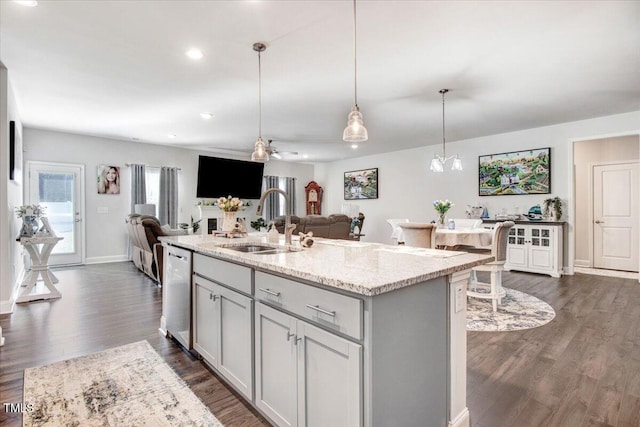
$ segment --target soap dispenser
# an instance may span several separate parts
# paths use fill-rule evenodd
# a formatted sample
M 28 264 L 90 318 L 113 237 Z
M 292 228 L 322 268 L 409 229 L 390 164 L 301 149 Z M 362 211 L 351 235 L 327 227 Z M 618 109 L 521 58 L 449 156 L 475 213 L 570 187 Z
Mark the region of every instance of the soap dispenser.
M 279 241 L 279 233 L 273 221 L 270 224 L 270 228 L 268 232 L 268 242 L 271 243 L 278 243 Z

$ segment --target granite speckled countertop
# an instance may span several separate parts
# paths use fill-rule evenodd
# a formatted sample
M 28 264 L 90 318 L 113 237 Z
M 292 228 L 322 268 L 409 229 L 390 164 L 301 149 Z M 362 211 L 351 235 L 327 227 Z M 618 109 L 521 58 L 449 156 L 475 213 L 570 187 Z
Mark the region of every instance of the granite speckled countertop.
M 204 254 L 240 263 L 266 271 L 275 272 L 295 278 L 302 279 L 362 295 L 373 296 L 457 272 L 493 260 L 491 256 L 470 253 L 418 248 L 354 241 L 324 239 L 316 238 L 312 248 L 301 248 L 295 237 L 291 247 L 296 251 L 273 254 L 260 254 L 239 252 L 228 248 L 228 246 L 249 243 L 267 243 L 266 234 L 257 234 L 239 238 L 230 238 L 199 235 L 167 236 L 159 238 L 163 243 L 180 247 Z M 284 246 L 284 239 L 282 235 L 279 244 Z

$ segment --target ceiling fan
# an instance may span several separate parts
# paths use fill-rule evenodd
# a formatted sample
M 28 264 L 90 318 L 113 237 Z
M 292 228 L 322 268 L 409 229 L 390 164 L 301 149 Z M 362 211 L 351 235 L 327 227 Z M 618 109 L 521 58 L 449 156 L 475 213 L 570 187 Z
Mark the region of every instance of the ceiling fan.
M 267 139 L 266 150 L 269 155 L 279 160 L 288 155 L 295 156 L 299 154 L 297 151 L 279 151 L 276 147 L 271 145 L 274 139 Z M 254 150 L 241 150 L 211 147 L 214 151 L 225 152 L 232 154 L 236 154 L 243 153 L 241 154 L 250 153 Z

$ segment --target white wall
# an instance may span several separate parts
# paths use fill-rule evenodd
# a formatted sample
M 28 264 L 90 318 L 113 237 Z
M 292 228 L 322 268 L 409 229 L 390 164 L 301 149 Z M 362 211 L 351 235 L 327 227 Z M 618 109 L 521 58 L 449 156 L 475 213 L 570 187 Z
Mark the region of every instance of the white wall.
M 96 137 L 25 128 L 24 132 L 25 160 L 31 160 L 83 164 L 86 170 L 86 219 L 86 262 L 90 263 L 126 260 L 128 238 L 124 220 L 130 212 L 130 169 L 125 167 L 125 163 L 140 163 L 153 166 L 172 166 L 181 168 L 179 183 L 179 222 L 189 222 L 190 217 L 199 218 L 199 211 L 196 205 L 196 191 L 198 155 L 220 156 L 215 154 L 179 148 L 108 139 Z M 265 175 L 295 176 L 302 185 L 302 199 L 298 199 L 298 206 L 304 206 L 304 184 L 313 177 L 313 165 L 293 164 L 275 161 L 270 161 L 265 166 Z M 121 167 L 121 195 L 98 195 L 96 188 L 96 174 L 98 164 L 116 165 Z M 247 218 L 253 218 L 257 204 L 253 202 L 253 206 L 244 212 Z M 108 208 L 108 214 L 98 214 L 98 208 Z
M 0 157 L 0 251 L 0 314 L 11 312 L 18 290 L 20 281 L 24 272 L 23 253 L 22 246 L 15 240 L 19 232 L 21 221 L 15 217 L 15 207 L 22 205 L 22 179 L 18 170 L 22 168 L 16 167 L 17 176 L 15 180 L 9 180 L 9 121 L 16 121 L 16 144 L 15 148 L 18 152 L 22 149 L 20 136 L 22 132 L 22 126 L 8 71 L 0 63 L 0 147 L 2 155 Z
M 437 217 L 431 203 L 437 199 L 451 199 L 456 205 L 446 215 L 451 218 L 464 218 L 466 205 L 479 203 L 488 208 L 491 218 L 503 209 L 512 213 L 516 207 L 525 214 L 532 205 L 540 203 L 548 197 L 558 196 L 563 200 L 566 213 L 562 220 L 568 221 L 569 241 L 573 242 L 573 222 L 571 205 L 568 200 L 572 185 L 571 140 L 608 134 L 637 132 L 640 125 L 640 111 L 544 127 L 447 143 L 447 154 L 459 154 L 465 168 L 461 173 L 449 171 L 441 174 L 430 173 L 429 166 L 434 153 L 440 154 L 441 146 L 437 145 L 316 165 L 316 180 L 325 190 L 326 213 L 340 212 L 341 205 L 346 202 L 343 198 L 343 173 L 347 171 L 377 167 L 379 171 L 379 198 L 374 200 L 361 200 L 356 202 L 366 217 L 363 233 L 367 235 L 361 240 L 391 243 L 391 228 L 386 222 L 386 218 L 399 218 L 406 217 L 413 221 L 431 221 Z M 551 195 L 492 196 L 478 196 L 478 156 L 483 155 L 551 146 L 552 180 Z M 574 258 L 570 243 L 570 253 L 565 253 L 565 264 Z

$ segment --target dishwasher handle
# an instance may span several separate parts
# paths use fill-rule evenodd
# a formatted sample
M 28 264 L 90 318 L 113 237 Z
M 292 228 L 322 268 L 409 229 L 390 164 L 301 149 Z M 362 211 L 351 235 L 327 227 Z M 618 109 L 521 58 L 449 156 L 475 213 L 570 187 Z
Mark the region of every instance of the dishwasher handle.
M 168 252 L 169 256 L 173 256 L 181 260 L 186 260 L 186 257 L 172 253 L 173 252 Z

